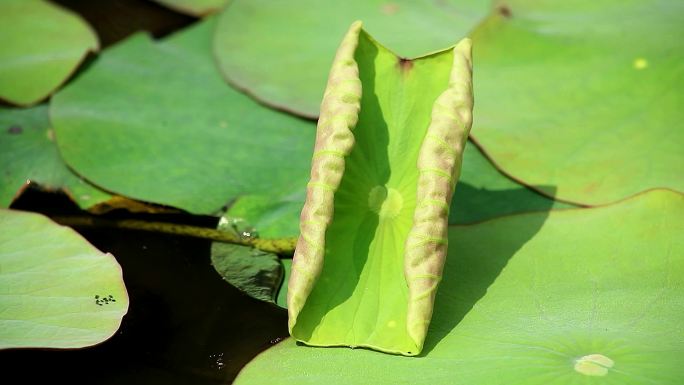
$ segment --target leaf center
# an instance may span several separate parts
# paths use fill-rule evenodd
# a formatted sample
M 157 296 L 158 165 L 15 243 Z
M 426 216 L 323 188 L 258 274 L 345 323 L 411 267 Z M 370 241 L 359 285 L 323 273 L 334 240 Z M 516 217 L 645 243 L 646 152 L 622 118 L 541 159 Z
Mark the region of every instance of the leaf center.
M 385 186 L 377 185 L 370 190 L 368 197 L 368 205 L 371 211 L 375 212 L 381 218 L 393 219 L 400 213 L 403 206 L 403 199 L 400 192 L 393 188 L 388 188 Z
M 579 373 L 590 376 L 604 376 L 608 373 L 608 369 L 613 367 L 614 361 L 606 356 L 599 354 L 591 354 L 578 358 L 575 362 L 574 369 Z

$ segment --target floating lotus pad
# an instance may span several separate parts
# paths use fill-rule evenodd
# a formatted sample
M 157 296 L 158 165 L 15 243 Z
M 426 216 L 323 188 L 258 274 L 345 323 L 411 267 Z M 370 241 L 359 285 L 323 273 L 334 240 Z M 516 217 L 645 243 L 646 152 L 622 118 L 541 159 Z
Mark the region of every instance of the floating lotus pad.
M 128 298 L 120 267 L 112 255 L 102 253 L 70 228 L 60 226 L 39 214 L 0 209 L 0 310 L 0 348 L 36 347 L 55 348 L 75 348 L 93 345 L 108 339 L 115 333 L 128 309 Z
M 156 2 L 164 5 L 179 12 L 180 12 L 195 16 L 203 16 L 214 12 L 222 8 L 229 0 L 153 0 Z
M 499 168 L 529 185 L 556 186 L 555 197 L 574 202 L 592 205 L 612 202 L 653 187 L 666 187 L 684 192 L 684 132 L 682 128 L 684 91 L 684 45 L 681 38 L 684 34 L 684 3 L 678 0 L 610 1 L 573 0 L 564 2 L 513 0 L 507 2 L 506 11 L 493 14 L 473 34 L 476 61 L 478 66 L 474 81 L 479 102 L 476 106 L 473 134 Z
M 4 165 L 0 176 L 0 207 L 8 207 L 29 181 L 39 184 L 43 188 L 50 190 L 62 190 L 82 208 L 88 208 L 110 200 L 112 196 L 86 182 L 69 170 L 61 158 L 54 142 L 54 135 L 48 122 L 47 106 L 43 105 L 26 109 L 18 109 L 0 108 L 0 164 Z
M 378 353 L 361 349 L 324 349 L 299 346 L 291 338 L 264 352 L 244 368 L 235 383 L 239 385 L 258 384 L 395 384 L 399 383 L 464 385 L 471 384 L 524 384 L 529 385 L 562 384 L 678 384 L 684 375 L 681 359 L 684 354 L 684 335 L 681 321 L 684 317 L 684 246 L 680 239 L 684 229 L 684 196 L 670 191 L 656 190 L 607 207 L 509 216 L 477 225 L 451 227 L 449 234 L 449 254 L 423 356 L 415 359 Z M 378 330 L 389 325 L 377 324 Z
M 0 4 L 0 76 L 0 99 L 19 105 L 30 105 L 40 101 L 50 94 L 71 75 L 89 51 L 98 51 L 99 45 L 97 37 L 91 28 L 77 15 L 47 1 L 3 0 Z
M 178 207 L 197 214 L 213 214 L 236 197 L 245 194 L 270 194 L 274 200 L 295 181 L 305 179 L 310 163 L 310 152 L 315 134 L 311 123 L 261 106 L 249 98 L 225 85 L 213 63 L 210 48 L 213 19 L 197 24 L 161 43 L 154 42 L 146 35 L 138 34 L 109 49 L 78 78 L 53 98 L 50 111 L 60 150 L 66 162 L 87 179 L 108 190 L 137 199 Z
M 459 176 L 462 155 L 472 118 L 470 42 L 466 39 L 453 48 L 410 61 L 398 57 L 374 41 L 355 22 L 344 39 L 334 60 L 322 105 L 306 201 L 301 215 L 300 232 L 288 287 L 289 330 L 296 339 L 317 346 L 362 346 L 399 354 L 416 355 L 421 351 L 445 257 L 448 212 L 455 183 Z M 377 329 L 388 322 L 390 327 Z
M 490 7 L 490 0 L 462 1 L 395 0 L 391 1 L 365 0 L 351 0 L 335 2 L 323 2 L 315 0 L 232 0 L 221 15 L 214 42 L 214 50 L 222 72 L 230 82 L 267 104 L 308 117 L 318 117 L 320 101 L 323 95 L 327 75 L 340 39 L 353 21 L 361 19 L 370 33 L 400 55 L 414 57 L 452 45 L 455 37 L 464 36 L 486 15 Z

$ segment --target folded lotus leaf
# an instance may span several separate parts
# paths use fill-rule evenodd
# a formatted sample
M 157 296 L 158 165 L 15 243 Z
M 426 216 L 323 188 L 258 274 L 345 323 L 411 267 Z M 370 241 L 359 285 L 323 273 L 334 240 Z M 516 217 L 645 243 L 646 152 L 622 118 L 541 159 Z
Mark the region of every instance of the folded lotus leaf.
M 460 170 L 463 150 L 472 121 L 471 43 L 467 38 L 454 47 L 412 60 L 400 58 L 373 40 L 356 21 L 343 39 L 333 63 L 322 104 L 306 200 L 301 214 L 300 235 L 294 257 L 288 291 L 289 329 L 295 339 L 314 346 L 360 346 L 403 355 L 417 355 L 421 350 L 431 316 L 435 292 L 441 277 L 446 252 L 449 205 Z

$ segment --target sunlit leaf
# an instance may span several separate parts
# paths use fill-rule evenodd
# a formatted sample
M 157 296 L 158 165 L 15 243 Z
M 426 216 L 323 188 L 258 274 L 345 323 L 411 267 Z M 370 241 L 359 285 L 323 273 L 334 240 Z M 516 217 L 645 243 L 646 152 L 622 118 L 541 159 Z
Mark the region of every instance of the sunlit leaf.
M 557 187 L 551 193 L 562 199 L 591 205 L 611 202 L 653 187 L 667 187 L 684 192 L 684 108 L 684 2 L 678 0 L 610 1 L 573 0 L 560 2 L 551 1 L 510 0 L 482 24 L 474 34 L 475 78 L 477 102 L 473 134 L 501 169 L 527 184 Z
M 107 339 L 115 333 L 128 309 L 128 298 L 120 267 L 112 255 L 102 253 L 70 228 L 60 226 L 39 214 L 0 209 L 0 348 L 33 347 L 62 348 L 74 348 L 94 345 Z
M 684 195 L 661 190 L 647 193 L 614 205 L 597 208 L 511 216 L 476 225 L 451 227 L 449 253 L 424 354 L 417 358 L 387 355 L 361 349 L 329 348 L 325 349 L 300 346 L 288 339 L 259 356 L 243 370 L 236 381 L 238 385 L 255 384 L 442 384 L 457 385 L 490 384 L 560 385 L 569 384 L 679 384 L 684 377 L 681 359 L 684 354 L 684 244 L 681 239 L 684 228 Z M 375 325 L 378 330 L 389 327 L 386 323 Z
M 195 16 L 203 16 L 221 9 L 229 0 L 153 0 L 158 3 L 162 4 L 176 11 Z
M 0 98 L 18 105 L 31 105 L 43 99 L 50 94 L 71 75 L 88 52 L 98 50 L 99 46 L 97 37 L 90 27 L 78 16 L 48 1 L 36 0 L 1 0 L 0 5 L 0 78 Z
M 67 163 L 87 179 L 108 190 L 140 200 L 168 205 L 203 214 L 214 213 L 237 197 L 246 194 L 267 194 L 276 201 L 295 181 L 307 179 L 314 134 L 312 123 L 266 108 L 227 86 L 222 80 L 213 62 L 209 45 L 214 20 L 208 20 L 183 31 L 160 44 L 145 35 L 136 35 L 109 49 L 86 71 L 51 100 L 51 117 L 57 136 L 60 150 Z
M 409 61 L 398 57 L 376 42 L 355 22 L 340 45 L 333 63 L 321 109 L 306 201 L 301 213 L 300 232 L 288 287 L 289 332 L 298 340 L 316 346 L 361 346 L 398 354 L 415 355 L 421 351 L 431 316 L 435 290 L 441 276 L 446 250 L 449 205 L 460 171 L 463 151 L 472 120 L 472 68 L 469 39 L 465 39 L 452 48 Z M 377 329 L 388 322 L 389 328 Z
M 395 0 L 386 1 L 370 0 L 323 1 L 313 0 L 232 0 L 221 15 L 214 43 L 214 49 L 222 71 L 230 83 L 238 86 L 267 104 L 308 117 L 317 117 L 329 69 L 340 39 L 352 21 L 361 20 L 371 34 L 402 56 L 413 57 L 452 45 L 455 39 L 464 36 L 485 16 L 490 7 L 490 0 L 463 1 Z
M 82 208 L 88 208 L 111 199 L 111 195 L 93 186 L 76 175 L 68 168 L 59 155 L 55 141 L 54 134 L 49 124 L 47 110 L 47 106 L 43 105 L 26 109 L 18 109 L 0 108 L 0 164 L 2 168 L 0 175 L 0 207 L 7 207 L 21 191 L 28 181 L 39 184 L 42 188 L 63 191 Z

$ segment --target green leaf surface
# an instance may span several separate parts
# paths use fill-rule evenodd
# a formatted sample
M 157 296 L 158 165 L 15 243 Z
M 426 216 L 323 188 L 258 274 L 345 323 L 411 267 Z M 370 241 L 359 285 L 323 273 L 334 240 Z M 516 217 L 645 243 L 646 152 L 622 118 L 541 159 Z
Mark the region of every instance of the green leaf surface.
M 318 116 L 320 102 L 325 87 L 327 75 L 340 39 L 353 21 L 361 20 L 370 34 L 402 56 L 413 57 L 447 47 L 470 31 L 486 14 L 490 6 L 490 0 L 463 1 L 393 0 L 352 0 L 335 2 L 311 0 L 232 0 L 221 15 L 214 42 L 214 50 L 222 71 L 228 81 L 269 105 L 309 117 Z
M 401 59 L 360 30 L 360 23 L 354 23 L 340 45 L 333 63 L 321 108 L 307 197 L 301 216 L 300 231 L 288 287 L 289 328 L 292 336 L 305 343 L 317 346 L 361 346 L 398 354 L 417 355 L 421 350 L 432 312 L 435 290 L 440 279 L 446 251 L 446 235 L 449 205 L 460 170 L 463 151 L 472 120 L 472 69 L 469 40 L 465 39 L 452 48 L 412 60 Z M 378 330 L 378 325 L 391 325 Z
M 8 207 L 29 181 L 49 190 L 62 190 L 82 208 L 88 208 L 111 199 L 111 195 L 93 186 L 76 175 L 69 169 L 61 158 L 54 142 L 54 135 L 49 123 L 46 104 L 26 109 L 13 109 L 0 107 L 0 163 L 2 167 L 0 174 L 0 207 Z
M 211 248 L 211 261 L 213 266 L 222 278 L 232 285 L 254 298 L 264 301 L 275 303 L 284 275 L 284 270 L 277 255 L 250 247 L 227 243 L 213 242 Z M 222 217 L 217 227 L 220 230 L 232 232 L 238 237 L 246 237 L 257 236 L 251 234 L 252 229 L 240 227 L 238 223 Z
M 223 7 L 229 0 L 153 0 L 156 2 L 164 5 L 176 11 L 194 16 L 203 16 L 215 12 Z
M 121 268 L 112 255 L 102 253 L 70 228 L 59 226 L 40 214 L 0 209 L 0 349 L 25 347 L 74 348 L 89 346 L 105 341 L 115 333 L 128 309 L 128 298 L 122 275 Z
M 589 0 L 551 1 L 507 0 L 507 12 L 494 13 L 474 33 L 475 78 L 477 101 L 473 134 L 502 170 L 529 185 L 556 186 L 555 195 L 560 199 L 591 205 L 612 202 L 650 188 L 663 187 L 684 191 L 684 108 L 684 2 L 677 0 L 610 0 L 598 2 Z
M 498 171 L 473 142 L 469 142 L 464 149 L 462 171 L 451 204 L 449 219 L 449 224 L 470 224 L 505 215 L 519 213 L 576 207 L 575 205 L 554 200 L 508 178 Z M 556 186 L 534 186 L 538 189 L 543 188 L 552 197 Z
M 277 294 L 283 279 L 283 268 L 277 255 L 261 251 L 250 247 L 218 242 L 212 242 L 211 257 L 212 264 L 218 273 L 229 283 L 254 298 L 268 302 L 275 302 Z
M 276 303 L 279 307 L 287 308 L 287 283 L 291 274 L 292 259 L 281 259 L 280 261 L 283 267 L 284 273 L 283 282 L 277 296 Z
M 48 1 L 34 0 L 0 0 L 0 80 L 0 99 L 19 105 L 31 105 L 47 97 L 70 76 L 89 51 L 98 51 L 99 45 L 96 34 L 79 16 Z
M 275 201 L 289 189 L 294 181 L 306 179 L 314 135 L 312 123 L 263 107 L 225 84 L 214 66 L 210 48 L 210 37 L 215 22 L 211 19 L 197 24 L 161 43 L 155 42 L 145 35 L 136 35 L 109 49 L 78 78 L 53 98 L 50 111 L 60 150 L 67 163 L 87 179 L 108 190 L 136 199 L 178 207 L 193 213 L 208 214 L 214 213 L 238 196 L 266 194 Z
M 496 219 L 477 225 L 452 227 L 449 236 L 449 254 L 424 354 L 417 359 L 342 348 L 324 349 L 299 346 L 291 338 L 266 351 L 244 368 L 235 383 L 239 385 L 258 384 L 448 384 L 452 385 L 491 384 L 524 385 L 568 384 L 675 385 L 684 380 L 681 358 L 684 354 L 684 247 L 681 236 L 684 231 L 684 196 L 670 191 L 655 190 L 616 204 L 604 207 L 519 215 Z

